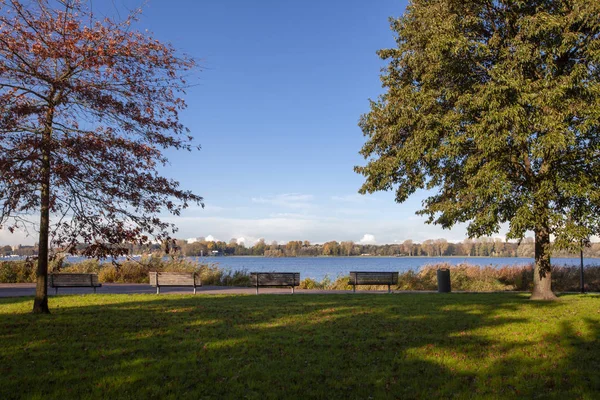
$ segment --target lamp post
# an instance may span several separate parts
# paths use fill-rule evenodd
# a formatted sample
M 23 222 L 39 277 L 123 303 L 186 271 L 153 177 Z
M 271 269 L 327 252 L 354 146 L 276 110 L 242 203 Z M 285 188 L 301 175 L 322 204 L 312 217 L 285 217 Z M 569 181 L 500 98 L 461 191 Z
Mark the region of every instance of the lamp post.
M 584 243 L 582 239 L 581 243 L 580 252 L 580 289 L 581 293 L 585 293 L 584 286 L 584 272 L 583 253 L 583 247 Z

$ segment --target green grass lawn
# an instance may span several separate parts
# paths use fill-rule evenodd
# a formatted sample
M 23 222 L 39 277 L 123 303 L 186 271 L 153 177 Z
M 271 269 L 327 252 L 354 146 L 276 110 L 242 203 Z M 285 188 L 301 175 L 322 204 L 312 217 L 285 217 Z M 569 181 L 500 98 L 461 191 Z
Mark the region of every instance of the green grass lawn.
M 364 294 L 316 295 L 266 295 L 254 296 L 108 295 L 60 296 L 50 298 L 51 316 L 30 315 L 31 298 L 0 298 L 0 399 L 25 398 L 69 399 L 74 398 L 190 398 L 360 398 L 523 398 L 597 399 L 600 395 L 600 295 L 564 295 L 558 303 L 529 302 L 523 294 L 405 294 L 383 295 Z

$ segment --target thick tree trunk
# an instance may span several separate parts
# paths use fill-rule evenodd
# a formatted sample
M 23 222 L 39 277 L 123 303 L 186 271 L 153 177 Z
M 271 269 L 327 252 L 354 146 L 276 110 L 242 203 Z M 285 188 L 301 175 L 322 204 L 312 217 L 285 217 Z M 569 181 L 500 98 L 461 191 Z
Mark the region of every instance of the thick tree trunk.
M 550 235 L 546 225 L 535 231 L 535 262 L 533 282 L 534 285 L 532 294 L 530 298 L 532 300 L 557 300 L 556 295 L 552 292 L 551 285 L 551 273 L 550 250 Z
M 36 291 L 33 309 L 33 313 L 49 313 L 48 302 L 48 290 L 47 286 L 48 280 L 48 251 L 49 229 L 49 206 L 50 200 L 49 175 L 49 157 L 45 154 L 43 160 L 44 165 L 42 169 L 43 179 L 41 191 L 41 212 L 40 223 L 38 259 L 36 278 Z
M 49 217 L 50 205 L 50 185 L 51 163 L 50 159 L 51 155 L 51 140 L 52 128 L 53 110 L 51 107 L 46 118 L 46 126 L 43 133 L 42 148 L 42 156 L 40 200 L 41 204 L 40 213 L 40 220 L 38 260 L 36 275 L 36 290 L 33 308 L 33 313 L 50 313 L 48 305 L 48 284 L 49 232 L 49 227 L 50 221 Z

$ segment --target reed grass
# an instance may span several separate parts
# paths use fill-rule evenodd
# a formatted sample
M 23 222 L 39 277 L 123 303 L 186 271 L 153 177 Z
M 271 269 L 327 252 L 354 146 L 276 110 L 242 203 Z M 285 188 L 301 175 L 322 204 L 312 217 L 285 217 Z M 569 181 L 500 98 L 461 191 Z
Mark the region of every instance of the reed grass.
M 235 271 L 222 268 L 216 264 L 202 264 L 180 257 L 165 260 L 160 257 L 144 257 L 139 260 L 128 260 L 115 265 L 108 263 L 101 263 L 97 260 L 88 260 L 76 263 L 61 263 L 56 261 L 51 263 L 51 272 L 64 272 L 97 273 L 101 283 L 148 283 L 148 271 L 199 271 L 203 285 L 232 286 L 248 286 L 250 282 L 250 274 L 247 270 Z M 450 269 L 452 291 L 490 292 L 501 291 L 531 291 L 533 283 L 533 265 L 508 265 L 499 267 L 489 266 L 479 266 L 468 264 L 451 265 L 447 263 L 438 263 L 424 266 L 417 271 L 404 271 L 399 273 L 399 281 L 394 290 L 406 291 L 437 290 L 437 269 L 442 268 Z M 2 261 L 0 265 L 0 283 L 12 283 L 35 282 L 35 263 L 22 261 Z M 552 272 L 552 280 L 553 290 L 557 292 L 580 291 L 580 271 L 578 267 L 554 266 Z M 300 289 L 331 290 L 352 290 L 348 276 L 340 276 L 333 278 L 326 275 L 324 279 L 320 281 L 310 278 L 303 279 L 300 284 Z M 586 291 L 600 291 L 600 266 L 588 266 L 584 267 Z M 385 290 L 388 286 L 358 286 L 356 290 Z

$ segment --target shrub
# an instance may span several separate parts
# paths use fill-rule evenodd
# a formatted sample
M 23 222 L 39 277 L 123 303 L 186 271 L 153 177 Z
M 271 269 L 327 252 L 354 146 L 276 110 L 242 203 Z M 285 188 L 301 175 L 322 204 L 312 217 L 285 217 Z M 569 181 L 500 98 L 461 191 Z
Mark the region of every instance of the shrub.
M 158 256 L 151 256 L 143 257 L 139 260 L 127 260 L 119 263 L 111 264 L 106 263 L 101 265 L 101 269 L 98 274 L 99 281 L 109 283 L 149 283 L 149 272 L 154 271 L 180 271 L 191 272 L 197 269 L 197 263 L 181 258 L 173 258 L 165 260 Z
M 306 278 L 300 281 L 299 288 L 302 289 L 321 289 L 320 284 L 321 283 L 311 278 Z
M 218 264 L 212 264 L 210 265 L 202 265 L 198 268 L 203 285 L 212 286 L 210 285 L 223 286 L 250 286 L 250 275 L 247 270 L 240 270 L 232 271 L 229 269 L 223 269 L 218 266 Z
M 561 267 L 554 267 L 552 273 L 552 280 L 553 290 L 558 291 L 580 291 L 580 268 L 560 266 Z M 584 269 L 584 273 L 585 291 L 600 291 L 600 266 L 586 266 Z
M 399 273 L 397 290 L 435 290 L 437 287 L 437 283 L 435 283 L 429 279 L 423 279 L 421 275 L 417 272 L 410 270 L 405 272 Z
M 514 286 L 509 283 L 501 283 L 498 269 L 490 266 L 482 267 L 467 264 L 451 265 L 445 263 L 433 265 L 427 265 L 419 271 L 418 276 L 422 277 L 427 290 L 435 290 L 437 287 L 437 269 L 444 268 L 450 269 L 451 281 L 453 290 L 462 291 L 493 291 L 514 290 Z
M 441 268 L 450 268 L 452 290 L 463 291 L 490 292 L 495 291 L 531 291 L 533 286 L 533 265 L 514 265 L 498 267 L 488 266 L 483 267 L 467 264 L 451 265 L 447 263 L 441 263 L 423 266 L 419 271 L 410 270 L 399 273 L 398 284 L 394 290 L 437 290 L 437 270 Z M 558 292 L 579 290 L 579 268 L 571 267 L 555 266 L 552 273 L 553 289 Z M 352 286 L 348 284 L 349 276 L 340 276 L 334 282 L 327 276 L 320 282 L 310 278 L 303 279 L 299 287 L 303 289 L 339 290 L 351 290 Z M 586 291 L 600 291 L 600 266 L 587 266 L 585 270 Z M 388 286 L 374 286 L 362 285 L 357 287 L 357 290 L 385 290 Z
M 0 264 L 0 283 L 28 283 L 35 282 L 36 263 L 32 261 L 2 261 Z
M 88 259 L 90 260 L 85 260 L 77 263 L 65 264 L 61 267 L 60 272 L 71 273 L 95 273 L 99 274 L 99 273 L 105 266 L 111 264 L 101 264 L 98 260 L 94 259 Z
M 16 262 L 0 262 L 0 282 L 5 283 L 17 283 Z
M 301 281 L 299 288 L 304 289 L 331 290 L 352 290 L 352 286 L 349 282 L 350 278 L 349 276 L 339 275 L 334 281 L 326 274 L 322 281 L 318 281 L 311 278 L 307 278 Z M 383 286 L 379 285 L 362 285 L 356 287 L 356 290 L 387 290 L 387 285 Z
M 97 260 L 87 260 L 76 263 L 65 263 L 63 258 L 54 260 L 50 263 L 50 272 L 97 273 L 100 282 L 109 283 L 149 283 L 149 271 L 198 271 L 204 286 L 250 286 L 250 276 L 248 271 L 223 269 L 217 264 L 201 265 L 194 261 L 180 257 L 174 257 L 167 259 L 157 256 L 148 256 L 137 260 L 129 260 L 114 264 L 108 262 L 102 263 Z M 513 265 L 498 267 L 489 266 L 481 267 L 467 264 L 453 265 L 442 263 L 423 266 L 419 271 L 405 271 L 399 273 L 399 281 L 396 290 L 437 290 L 437 269 L 442 268 L 450 268 L 452 289 L 456 291 L 507 291 L 511 290 L 530 291 L 533 285 L 533 265 Z M 0 283 L 18 283 L 35 282 L 36 261 L 0 261 Z M 552 274 L 553 290 L 558 292 L 569 291 L 579 291 L 580 285 L 579 267 L 561 266 L 554 266 Z M 352 290 L 348 276 L 338 276 L 334 281 L 327 275 L 320 281 L 308 278 L 301 281 L 299 287 L 303 289 L 336 290 Z M 600 266 L 586 266 L 585 271 L 585 291 L 600 291 Z M 385 290 L 388 286 L 358 286 L 356 290 Z
M 345 276 L 340 275 L 332 282 L 328 275 L 325 275 L 323 282 L 325 286 L 325 289 L 332 290 L 349 290 L 353 287 L 349 283 L 349 279 L 350 279 L 349 275 Z
M 346 286 L 348 285 L 349 276 L 338 276 L 334 282 L 328 275 L 325 275 L 322 281 L 318 281 L 311 278 L 306 278 L 300 282 L 299 288 L 304 289 L 330 290 L 346 290 Z

